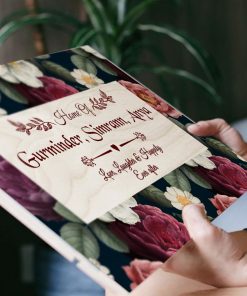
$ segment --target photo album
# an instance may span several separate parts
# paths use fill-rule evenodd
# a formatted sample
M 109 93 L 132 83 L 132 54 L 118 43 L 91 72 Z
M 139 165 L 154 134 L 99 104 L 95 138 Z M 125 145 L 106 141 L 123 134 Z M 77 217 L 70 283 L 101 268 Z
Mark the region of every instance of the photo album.
M 211 137 L 195 137 L 186 132 L 186 126 L 193 121 L 89 46 L 76 48 L 10 63 L 0 66 L 0 205 L 33 232 L 101 286 L 127 295 L 163 265 L 165 261 L 176 253 L 190 238 L 182 219 L 182 210 L 185 205 L 203 203 L 208 217 L 212 221 L 231 205 L 247 191 L 247 163 L 221 142 Z

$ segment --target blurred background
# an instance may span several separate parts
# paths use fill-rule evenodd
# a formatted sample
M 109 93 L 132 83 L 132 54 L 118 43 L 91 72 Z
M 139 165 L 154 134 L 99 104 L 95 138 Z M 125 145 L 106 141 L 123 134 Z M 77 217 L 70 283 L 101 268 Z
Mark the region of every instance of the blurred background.
M 96 1 L 101 3 L 104 10 L 99 12 L 89 5 L 95 1 L 73 0 L 69 1 L 61 0 L 57 1 L 41 0 L 0 0 L 0 63 L 31 57 L 35 55 L 61 50 L 87 43 L 91 44 L 143 82 L 195 120 L 216 117 L 222 117 L 231 122 L 245 117 L 247 112 L 245 108 L 247 73 L 246 67 L 247 57 L 247 40 L 245 36 L 247 3 L 243 0 L 209 0 L 205 1 L 187 0 L 149 0 L 145 1 L 125 0 L 108 0 Z M 168 31 L 161 33 L 154 32 L 150 29 L 145 31 L 140 29 L 141 24 L 155 25 L 158 29 L 163 28 Z M 181 69 L 185 72 L 175 72 Z M 121 22 L 124 24 L 121 29 Z M 126 4 L 126 8 L 121 8 Z
M 146 0 L 141 1 L 131 0 L 61 0 L 57 1 L 41 0 L 0 0 L 0 64 L 86 44 L 91 45 L 193 119 L 198 120 L 221 117 L 232 123 L 247 118 L 247 106 L 246 102 L 247 90 L 247 40 L 246 35 L 247 17 L 247 0 L 209 0 L 205 1 L 191 0 Z M 6 289 L 0 295 L 33 295 L 32 248 L 39 241 L 32 234 L 2 210 L 0 214 L 1 281 Z

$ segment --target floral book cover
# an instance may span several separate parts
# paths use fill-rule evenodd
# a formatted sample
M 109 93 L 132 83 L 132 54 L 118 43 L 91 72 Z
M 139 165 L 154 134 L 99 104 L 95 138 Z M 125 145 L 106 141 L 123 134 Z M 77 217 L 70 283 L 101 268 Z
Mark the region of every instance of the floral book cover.
M 65 255 L 102 286 L 107 282 L 123 291 L 132 291 L 190 239 L 181 217 L 181 211 L 186 204 L 204 203 L 209 220 L 215 218 L 247 191 L 247 164 L 222 143 L 211 137 L 196 138 L 186 132 L 186 126 L 191 120 L 90 47 L 84 46 L 26 60 L 21 60 L 0 66 L 0 155 L 0 171 L 1 205 L 28 227 L 64 255 L 62 250 L 68 248 L 71 255 Z

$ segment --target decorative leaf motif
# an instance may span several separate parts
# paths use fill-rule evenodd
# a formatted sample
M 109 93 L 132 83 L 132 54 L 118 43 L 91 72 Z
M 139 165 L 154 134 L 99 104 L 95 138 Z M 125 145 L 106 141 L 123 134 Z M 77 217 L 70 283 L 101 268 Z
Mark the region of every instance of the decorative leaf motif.
M 60 65 L 50 61 L 44 61 L 41 63 L 44 68 L 49 71 L 63 79 L 64 79 L 71 82 L 75 82 L 75 79 L 73 77 L 70 73 L 70 71 Z
M 31 119 L 29 123 L 24 124 L 20 122 L 15 122 L 12 120 L 7 119 L 9 123 L 16 127 L 16 131 L 20 132 L 24 132 L 29 135 L 30 135 L 32 130 L 35 129 L 41 131 L 48 131 L 48 130 L 53 128 L 54 123 L 48 121 L 46 122 L 40 119 L 34 118 L 35 119 Z
M 210 184 L 200 176 L 194 172 L 191 168 L 186 166 L 179 167 L 185 175 L 192 181 L 196 184 L 202 187 L 207 189 L 211 189 L 212 188 L 211 184 Z
M 206 143 L 211 147 L 219 151 L 229 157 L 234 158 L 232 159 L 236 159 L 238 158 L 236 154 L 226 145 L 220 141 L 216 139 L 209 137 L 208 136 L 205 140 Z
M 80 55 L 86 58 L 90 56 L 90 54 L 82 49 L 80 48 L 73 48 L 70 50 L 78 55 Z
M 14 101 L 18 103 L 25 104 L 26 104 L 28 103 L 27 99 L 18 92 L 10 85 L 1 80 L 0 83 L 0 92 L 1 92 L 9 98 Z
M 81 69 L 87 72 L 95 75 L 97 74 L 97 70 L 93 63 L 87 58 L 81 57 L 83 56 L 76 55 L 72 55 L 71 58 L 71 62 L 79 69 Z
M 114 76 L 117 76 L 117 74 L 114 70 L 109 67 L 110 66 L 105 65 L 103 61 L 98 61 L 97 58 L 91 57 L 91 59 L 98 68 L 107 73 Z
M 190 192 L 191 190 L 190 182 L 189 181 L 185 175 L 178 169 L 175 170 L 165 176 L 164 175 L 164 179 L 172 186 L 181 189 L 181 190 Z
M 56 212 L 62 217 L 71 222 L 80 223 L 82 223 L 82 221 L 69 210 L 60 203 L 58 202 L 56 202 L 55 206 L 53 208 L 55 212 Z
M 139 194 L 152 202 L 153 202 L 159 205 L 160 206 L 168 208 L 172 208 L 171 202 L 166 199 L 163 192 L 159 189 L 156 187 L 152 185 L 149 186 L 143 190 L 139 192 Z
M 92 230 L 99 240 L 109 247 L 110 248 L 116 251 L 124 253 L 128 253 L 129 251 L 129 249 L 127 245 L 121 240 L 117 237 L 109 230 L 105 224 L 99 221 L 95 221 L 90 224 L 91 231 Z
M 49 54 L 45 54 L 43 55 L 37 56 L 36 59 L 45 60 L 45 59 L 49 59 L 50 57 L 50 55 Z
M 62 238 L 78 251 L 86 257 L 89 258 L 98 259 L 100 254 L 100 249 L 97 240 L 90 230 L 87 227 L 77 223 L 71 223 L 71 222 L 66 224 L 62 227 L 60 231 Z

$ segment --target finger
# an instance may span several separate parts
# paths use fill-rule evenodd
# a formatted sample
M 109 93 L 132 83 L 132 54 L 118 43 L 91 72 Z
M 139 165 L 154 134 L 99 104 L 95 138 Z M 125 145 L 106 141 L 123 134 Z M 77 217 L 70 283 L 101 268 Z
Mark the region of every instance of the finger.
M 219 118 L 215 119 L 204 121 L 200 121 L 194 124 L 189 125 L 187 130 L 193 134 L 200 136 L 213 136 L 218 137 L 222 136 L 222 134 L 230 128 L 230 126 L 225 120 Z
M 206 121 L 200 121 L 197 123 L 188 126 L 187 130 L 192 134 L 198 136 L 213 136 L 221 141 L 227 145 L 232 149 L 238 154 L 244 157 L 247 153 L 247 145 L 244 141 L 241 135 L 224 120 L 219 118 L 215 119 L 214 119 Z
M 215 232 L 220 231 L 210 223 L 205 213 L 205 209 L 203 205 L 187 205 L 183 210 L 182 214 L 183 216 L 184 223 L 188 231 L 191 238 L 197 243 L 203 242 L 205 238 L 205 236 L 214 236 Z
M 203 227 L 208 226 L 209 222 L 205 213 L 205 209 L 204 205 L 200 204 L 201 205 L 193 204 L 189 204 L 183 208 L 182 215 L 184 223 L 186 226 L 188 231 L 193 231 L 191 232 L 199 231 L 196 229 Z

